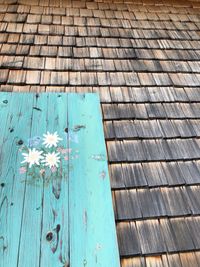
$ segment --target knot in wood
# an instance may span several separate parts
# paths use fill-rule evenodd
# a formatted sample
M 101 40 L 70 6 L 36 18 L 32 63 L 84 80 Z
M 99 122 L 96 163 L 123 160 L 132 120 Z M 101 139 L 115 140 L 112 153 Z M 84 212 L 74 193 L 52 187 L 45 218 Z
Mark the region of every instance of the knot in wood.
M 46 240 L 49 242 L 51 242 L 53 238 L 53 233 L 52 232 L 48 232 L 46 236 Z

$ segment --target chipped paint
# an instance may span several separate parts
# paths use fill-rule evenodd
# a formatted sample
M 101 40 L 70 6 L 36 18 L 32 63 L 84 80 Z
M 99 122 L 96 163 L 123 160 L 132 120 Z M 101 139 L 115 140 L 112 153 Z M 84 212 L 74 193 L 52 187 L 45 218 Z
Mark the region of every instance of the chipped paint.
M 84 129 L 87 127 L 84 125 L 76 125 L 73 127 L 73 131 L 76 132 L 81 131 L 79 130 Z
M 100 178 L 105 179 L 107 174 L 105 173 L 107 172 L 103 171 L 101 172 L 100 173 Z
M 97 161 L 106 161 L 106 156 L 103 154 L 98 154 L 96 155 L 92 155 L 91 158 Z

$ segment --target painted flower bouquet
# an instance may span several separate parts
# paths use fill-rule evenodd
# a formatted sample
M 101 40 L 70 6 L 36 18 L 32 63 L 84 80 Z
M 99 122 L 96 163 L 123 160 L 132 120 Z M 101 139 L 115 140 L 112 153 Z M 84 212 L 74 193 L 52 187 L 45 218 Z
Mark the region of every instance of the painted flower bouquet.
M 20 168 L 20 174 L 27 174 L 31 178 L 28 182 L 34 182 L 45 181 L 43 182 L 48 183 L 53 180 L 51 179 L 56 180 L 61 179 L 67 175 L 66 171 L 67 169 L 62 167 L 66 164 L 66 161 L 68 161 L 71 150 L 65 148 L 59 144 L 63 139 L 58 136 L 57 132 L 53 133 L 46 132 L 42 138 L 38 136 L 28 140 L 28 144 L 23 146 L 21 149 L 22 155 L 25 159 L 20 163 L 22 164 Z

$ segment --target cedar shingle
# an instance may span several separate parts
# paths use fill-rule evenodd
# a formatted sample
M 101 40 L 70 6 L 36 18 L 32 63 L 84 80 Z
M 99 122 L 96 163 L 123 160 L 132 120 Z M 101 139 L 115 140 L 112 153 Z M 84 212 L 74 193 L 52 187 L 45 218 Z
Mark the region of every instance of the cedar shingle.
M 1 70 L 0 73 L 0 81 L 1 85 L 2 83 L 6 83 L 7 82 L 9 70 Z
M 27 19 L 27 23 L 32 23 L 30 24 L 34 23 L 32 24 L 40 23 L 41 19 L 41 15 L 38 15 L 28 14 Z
M 20 39 L 20 44 L 28 44 L 33 45 L 34 43 L 35 36 L 33 35 L 25 34 L 21 34 Z
M 19 42 L 20 34 L 9 34 L 8 37 L 7 42 L 10 43 L 18 43 Z
M 0 53 L 2 54 L 6 54 L 13 55 L 16 53 L 17 45 L 3 44 L 1 47 Z
M 22 32 L 23 26 L 23 24 L 17 23 L 8 23 L 8 25 L 6 31 L 9 32 L 18 33 Z
M 26 72 L 22 70 L 10 70 L 9 72 L 8 81 L 7 79 L 8 84 L 25 84 L 26 78 Z
M 25 83 L 28 84 L 33 84 L 35 85 L 40 84 L 40 75 L 41 75 L 40 71 L 27 71 L 26 74 L 26 78 Z
M 44 69 L 44 65 L 45 59 L 40 57 L 26 57 L 24 60 L 24 65 L 23 63 L 24 68 L 33 69 Z
M 24 58 L 19 56 L 18 57 L 10 56 L 4 56 L 4 58 L 3 56 L 0 64 L 2 66 L 0 67 L 15 69 L 21 69 L 23 65 Z
M 136 227 L 134 223 L 120 223 L 117 225 L 117 229 L 119 244 L 119 248 L 121 255 L 129 256 L 132 255 L 136 255 L 140 254 L 140 250 L 141 251 L 137 232 Z M 132 242 L 132 239 L 136 240 L 134 241 L 136 242 Z
M 157 220 L 149 220 L 147 221 L 138 221 L 136 222 L 136 226 L 138 230 L 142 253 L 146 254 L 150 254 L 154 252 L 159 253 L 161 253 L 165 251 L 165 244 L 163 241 L 163 240 L 159 223 Z
M 38 29 L 38 25 L 36 24 L 25 24 L 23 28 L 23 33 L 30 34 L 37 33 Z
M 57 54 L 58 48 L 55 46 L 42 46 L 40 50 L 40 56 L 48 56 L 52 57 L 53 56 L 55 57 Z
M 55 85 L 66 85 L 64 86 L 68 85 L 69 80 L 68 75 L 68 73 L 66 72 L 51 72 L 51 80 L 50 84 Z

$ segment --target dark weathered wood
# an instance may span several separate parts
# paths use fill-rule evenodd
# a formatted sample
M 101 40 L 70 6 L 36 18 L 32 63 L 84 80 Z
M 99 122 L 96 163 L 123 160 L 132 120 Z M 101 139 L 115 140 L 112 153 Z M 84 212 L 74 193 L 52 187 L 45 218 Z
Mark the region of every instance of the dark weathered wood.
M 129 190 L 125 191 L 125 190 L 116 191 L 114 192 L 115 196 L 116 210 L 116 219 L 120 220 L 124 220 L 141 218 L 142 216 L 138 196 L 136 189 L 132 189 L 134 190 Z
M 174 238 L 176 241 L 176 250 L 180 251 L 193 250 L 195 247 L 192 237 L 191 232 L 188 227 L 185 219 L 171 219 L 170 222 L 174 236 Z
M 140 246 L 137 232 L 136 228 L 135 223 L 131 223 L 127 222 L 128 223 L 119 223 L 117 226 L 118 239 L 120 252 L 121 255 L 126 256 L 137 255 L 141 253 L 141 249 Z M 131 241 L 134 239 L 134 242 Z
M 161 231 L 158 220 L 149 220 L 147 221 L 138 221 L 136 222 L 136 226 L 138 230 L 139 238 L 141 246 L 142 252 L 143 253 L 145 254 L 160 253 L 164 252 L 166 250 L 164 241 L 162 237 Z

